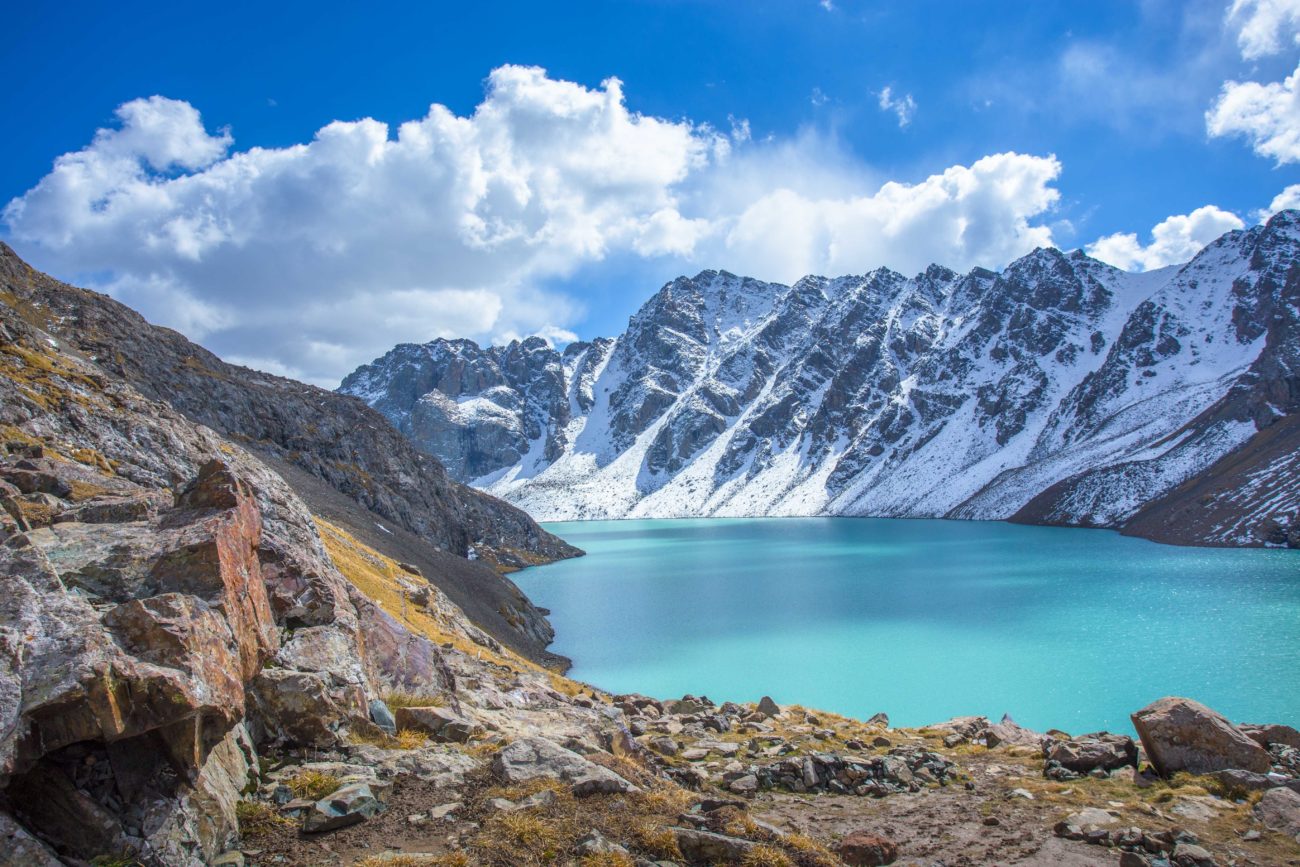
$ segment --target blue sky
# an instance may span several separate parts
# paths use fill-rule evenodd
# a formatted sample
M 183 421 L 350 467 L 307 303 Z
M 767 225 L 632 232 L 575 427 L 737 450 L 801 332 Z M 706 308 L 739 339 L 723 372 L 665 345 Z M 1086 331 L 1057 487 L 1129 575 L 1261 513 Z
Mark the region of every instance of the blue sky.
M 860 272 L 881 264 L 912 272 L 933 258 L 955 267 L 1000 266 L 1041 242 L 1083 248 L 1126 268 L 1152 267 L 1184 258 L 1211 237 L 1300 197 L 1300 123 L 1293 85 L 1300 3 L 1282 0 L 1056 3 L 672 2 L 619 3 L 361 4 L 26 4 L 7 13 L 11 37 L 0 70 L 13 83 L 0 97 L 9 126 L 0 163 L 1 234 L 31 261 L 63 278 L 102 288 L 236 360 L 326 384 L 396 342 L 462 334 L 486 341 L 537 332 L 561 339 L 616 333 L 648 294 L 675 275 L 715 266 L 788 282 L 806 271 Z M 388 126 L 351 127 L 320 137 L 326 125 L 370 118 Z M 399 148 L 399 124 L 428 120 Z

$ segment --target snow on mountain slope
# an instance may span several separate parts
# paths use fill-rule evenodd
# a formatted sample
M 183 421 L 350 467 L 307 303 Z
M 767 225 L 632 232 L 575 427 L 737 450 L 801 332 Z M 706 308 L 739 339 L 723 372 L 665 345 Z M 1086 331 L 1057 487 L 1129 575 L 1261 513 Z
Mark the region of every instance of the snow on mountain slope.
M 1117 526 L 1233 453 L 1300 405 L 1300 332 L 1296 309 L 1300 232 L 1296 212 L 1281 212 L 1265 226 L 1227 234 L 1185 265 L 1142 274 L 1128 274 L 1083 255 L 1041 248 L 996 273 L 979 268 L 963 276 L 935 265 L 911 279 L 883 268 L 862 276 L 806 277 L 789 287 L 712 271 L 668 283 L 633 316 L 623 336 L 554 350 L 537 338 L 485 349 L 465 340 L 401 346 L 347 377 L 341 390 L 364 398 L 422 448 L 442 458 L 453 474 L 519 505 L 540 519 L 824 514 L 958 517 Z M 1266 490 L 1287 462 L 1276 455 L 1250 481 Z

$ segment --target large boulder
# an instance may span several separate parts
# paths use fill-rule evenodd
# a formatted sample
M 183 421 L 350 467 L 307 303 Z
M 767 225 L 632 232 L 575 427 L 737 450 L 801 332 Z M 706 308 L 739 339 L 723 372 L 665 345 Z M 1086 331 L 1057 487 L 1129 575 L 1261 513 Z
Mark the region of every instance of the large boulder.
M 636 787 L 618 774 L 548 740 L 540 737 L 528 737 L 516 741 L 500 750 L 492 759 L 492 771 L 503 783 L 516 784 L 539 778 L 557 779 L 570 783 L 575 795 L 582 796 L 599 793 L 609 794 L 639 791 Z
M 1066 740 L 1048 739 L 1043 745 L 1043 757 L 1050 762 L 1056 762 L 1072 772 L 1084 774 L 1097 770 L 1109 771 L 1136 764 L 1137 756 L 1136 743 L 1127 736 L 1104 732 L 1099 732 L 1080 736 Z
M 1160 774 L 1168 776 L 1180 770 L 1199 775 L 1229 769 L 1239 769 L 1259 773 L 1267 773 L 1271 765 L 1269 753 L 1220 714 L 1193 700 L 1179 697 L 1165 697 L 1132 714 L 1133 724 L 1141 740 L 1147 756 Z

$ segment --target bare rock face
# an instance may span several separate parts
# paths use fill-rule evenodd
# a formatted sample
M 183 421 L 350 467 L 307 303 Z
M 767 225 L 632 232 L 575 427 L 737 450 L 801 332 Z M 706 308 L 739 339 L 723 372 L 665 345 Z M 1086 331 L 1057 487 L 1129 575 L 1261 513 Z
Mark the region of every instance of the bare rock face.
M 1165 697 L 1132 714 L 1132 720 L 1148 757 L 1157 770 L 1166 776 L 1182 770 L 1198 775 L 1228 769 L 1238 769 L 1259 773 L 1268 773 L 1271 764 L 1269 753 L 1220 714 L 1193 700 L 1179 697 Z
M 0 597 L 0 804 L 0 837 L 29 864 L 56 857 L 80 863 L 106 853 L 128 852 L 148 867 L 196 867 L 210 862 L 239 841 L 235 805 L 258 767 L 257 745 L 332 746 L 369 721 L 367 705 L 389 686 L 450 687 L 450 673 L 439 649 L 381 613 L 357 610 L 362 598 L 330 561 L 310 513 L 281 477 L 246 452 L 60 347 L 60 342 L 39 328 L 46 314 L 39 306 L 14 306 L 9 294 L 0 296 Z

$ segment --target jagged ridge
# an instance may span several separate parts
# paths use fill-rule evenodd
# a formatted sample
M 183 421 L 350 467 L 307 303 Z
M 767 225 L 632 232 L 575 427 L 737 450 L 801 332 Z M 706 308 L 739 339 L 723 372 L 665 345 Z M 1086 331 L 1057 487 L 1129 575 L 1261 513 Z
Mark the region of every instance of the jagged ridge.
M 1169 521 L 1136 520 L 1145 507 L 1177 492 L 1300 406 L 1300 329 L 1297 325 L 1297 213 L 1281 212 L 1266 225 L 1225 235 L 1184 266 L 1132 275 L 1078 253 L 1039 249 L 998 273 L 977 269 L 963 276 L 935 265 L 911 279 L 883 268 L 864 276 L 808 277 L 788 287 L 710 270 L 666 285 L 633 316 L 623 336 L 554 350 L 537 338 L 484 349 L 466 340 L 400 346 L 345 378 L 341 391 L 361 397 L 392 420 L 417 446 L 444 459 L 455 474 L 546 519 L 819 514 L 1003 519 L 1093 526 L 1125 526 L 1168 541 L 1240 545 L 1291 538 L 1300 498 L 1261 496 L 1246 523 L 1227 520 L 1219 508 Z M 1285 460 L 1245 470 L 1266 495 L 1286 476 Z

